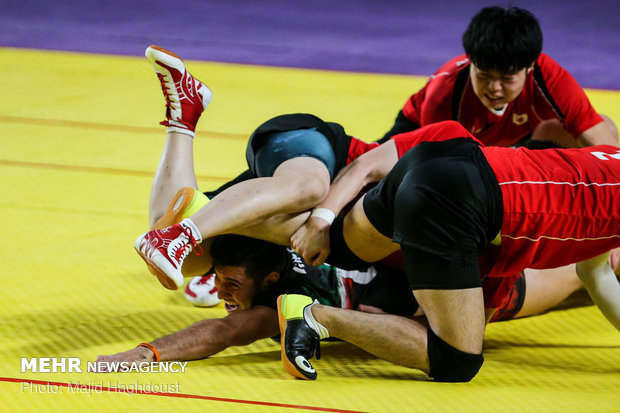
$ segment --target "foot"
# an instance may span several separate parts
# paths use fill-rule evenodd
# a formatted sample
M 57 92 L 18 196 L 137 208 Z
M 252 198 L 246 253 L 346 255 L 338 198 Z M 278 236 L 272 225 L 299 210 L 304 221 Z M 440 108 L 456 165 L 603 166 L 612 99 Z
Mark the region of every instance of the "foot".
M 168 132 L 177 132 L 187 134 L 194 137 L 196 125 L 200 117 L 212 98 L 211 90 L 188 72 L 182 59 L 178 56 L 158 46 L 152 45 L 146 49 L 145 54 L 161 83 L 163 93 L 166 100 L 166 120 L 159 123 L 168 127 Z
M 277 305 L 281 337 L 281 344 L 282 364 L 286 371 L 293 376 L 301 379 L 314 380 L 317 378 L 317 373 L 308 360 L 314 356 L 315 352 L 317 359 L 320 359 L 320 343 L 319 334 L 307 324 L 304 318 L 304 309 L 309 306 L 313 306 L 313 300 L 309 297 L 301 295 L 290 295 L 280 295 L 277 301 Z
M 156 271 L 156 275 L 164 287 L 175 290 L 183 286 L 184 282 L 184 277 L 181 270 L 184 261 L 186 257 L 193 248 L 197 255 L 202 255 L 202 250 L 199 244 L 202 240 L 198 230 L 191 220 L 185 218 L 181 223 L 159 230 L 153 230 L 143 234 L 135 241 L 134 246 L 139 255 L 143 258 L 146 263 Z
M 170 203 L 164 215 L 152 225 L 151 230 L 163 229 L 172 225 L 180 223 L 182 219 L 189 217 L 208 202 L 210 200 L 202 193 L 194 188 L 188 187 L 184 187 L 177 192 Z M 168 276 L 164 275 L 154 267 L 147 263 L 147 267 L 152 274 L 156 276 L 161 284 L 168 289 L 177 289 L 176 285 Z

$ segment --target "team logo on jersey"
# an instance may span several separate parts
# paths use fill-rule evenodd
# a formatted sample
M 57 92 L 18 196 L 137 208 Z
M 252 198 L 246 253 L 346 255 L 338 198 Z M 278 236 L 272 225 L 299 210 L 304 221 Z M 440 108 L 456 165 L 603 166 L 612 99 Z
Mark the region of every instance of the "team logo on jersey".
M 303 260 L 295 251 L 290 248 L 287 249 L 291 258 L 292 264 L 292 270 L 298 273 L 305 274 L 307 274 L 305 264 Z
M 599 151 L 593 151 L 595 152 L 591 152 L 591 154 L 602 160 L 616 159 L 620 159 L 620 150 L 615 153 L 607 153 Z
M 528 114 L 526 113 L 522 114 L 513 114 L 512 119 L 512 121 L 514 124 L 519 126 L 524 124 L 524 123 L 528 122 Z

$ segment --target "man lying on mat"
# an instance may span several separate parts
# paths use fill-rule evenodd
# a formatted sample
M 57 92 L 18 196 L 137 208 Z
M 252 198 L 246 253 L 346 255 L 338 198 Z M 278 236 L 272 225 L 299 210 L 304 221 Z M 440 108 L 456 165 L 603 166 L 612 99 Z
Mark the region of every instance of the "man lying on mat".
M 327 265 L 307 266 L 300 257 L 285 247 L 259 240 L 235 235 L 223 235 L 215 237 L 210 250 L 215 272 L 215 285 L 228 313 L 227 317 L 202 320 L 184 329 L 150 342 L 151 347 L 140 346 L 117 354 L 99 356 L 97 361 L 118 362 L 193 360 L 205 358 L 232 346 L 248 345 L 258 340 L 279 335 L 276 307 L 277 297 L 282 294 L 301 294 L 309 296 L 322 304 L 374 313 L 387 313 L 410 317 L 422 315 L 410 289 L 404 271 L 380 264 L 365 271 L 346 271 Z M 536 276 L 529 270 L 514 280 L 502 283 L 490 278 L 488 284 L 483 282 L 487 308 L 496 309 L 491 322 L 530 315 L 548 310 L 582 287 L 573 268 L 564 268 L 544 277 Z M 554 288 L 539 288 L 539 280 L 554 284 Z

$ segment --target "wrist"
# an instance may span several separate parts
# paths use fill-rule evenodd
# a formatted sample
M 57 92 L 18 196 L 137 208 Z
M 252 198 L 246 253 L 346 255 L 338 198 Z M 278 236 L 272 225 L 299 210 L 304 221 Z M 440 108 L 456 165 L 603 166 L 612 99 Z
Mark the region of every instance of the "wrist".
M 151 361 L 159 362 L 160 360 L 160 355 L 158 351 L 152 344 L 148 343 L 141 343 L 135 348 L 144 349 L 143 353 L 145 357 Z
M 311 214 L 311 217 L 314 217 L 319 218 L 327 222 L 328 226 L 331 226 L 336 216 L 336 214 L 331 210 L 327 208 L 314 208 Z

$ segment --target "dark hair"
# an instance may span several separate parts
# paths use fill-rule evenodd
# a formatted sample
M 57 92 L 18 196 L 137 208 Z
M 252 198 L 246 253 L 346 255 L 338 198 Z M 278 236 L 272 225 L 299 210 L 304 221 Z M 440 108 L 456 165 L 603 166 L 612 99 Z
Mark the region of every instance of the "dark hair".
M 210 248 L 210 252 L 213 262 L 213 267 L 223 267 L 236 266 L 244 268 L 247 274 L 258 286 L 268 274 L 272 272 L 282 272 L 285 268 L 288 262 L 288 255 L 286 247 L 260 240 L 243 236 L 230 234 L 215 236 Z
M 462 39 L 464 50 L 472 62 L 483 71 L 493 70 L 503 74 L 515 73 L 530 66 L 538 57 L 542 50 L 543 39 L 540 26 L 535 16 L 527 10 L 515 7 L 504 8 L 497 6 L 491 6 L 483 9 L 474 16 L 464 34 Z
M 529 138 L 519 142 L 514 146 L 518 147 L 522 147 L 533 150 L 552 149 L 562 148 L 564 147 L 552 141 L 545 140 L 533 139 Z

